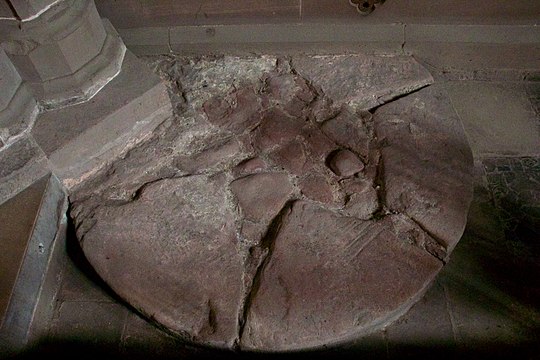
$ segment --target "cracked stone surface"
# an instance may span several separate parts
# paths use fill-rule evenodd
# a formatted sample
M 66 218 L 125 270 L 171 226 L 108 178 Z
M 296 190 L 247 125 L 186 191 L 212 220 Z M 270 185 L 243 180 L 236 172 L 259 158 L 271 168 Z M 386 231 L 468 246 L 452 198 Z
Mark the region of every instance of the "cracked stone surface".
M 149 59 L 155 70 L 167 80 L 176 115 L 158 126 L 153 137 L 71 190 L 72 214 L 81 246 L 91 264 L 112 289 L 144 315 L 186 340 L 209 346 L 260 351 L 282 351 L 320 347 L 358 337 L 381 328 L 405 313 L 422 295 L 442 267 L 461 236 L 472 195 L 472 157 L 461 126 L 444 92 L 432 82 L 431 75 L 410 57 L 349 56 L 277 58 L 268 56 L 240 58 L 236 57 L 192 58 L 166 56 Z

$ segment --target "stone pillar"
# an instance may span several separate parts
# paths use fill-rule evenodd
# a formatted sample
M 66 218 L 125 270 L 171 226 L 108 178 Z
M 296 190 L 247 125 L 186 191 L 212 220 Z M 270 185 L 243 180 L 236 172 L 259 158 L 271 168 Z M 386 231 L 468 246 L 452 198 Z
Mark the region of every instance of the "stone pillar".
M 24 82 L 4 51 L 0 47 L 0 144 L 0 148 L 14 141 L 32 127 L 38 113 L 38 106 L 26 82 Z
M 9 26 L 6 36 L 7 41 L 3 42 L 2 46 L 24 80 L 28 82 L 41 106 L 45 109 L 57 108 L 86 101 L 92 97 L 120 72 L 122 63 L 126 49 L 121 39 L 109 22 L 101 19 L 92 0 L 19 0 L 10 2 L 18 18 L 18 26 Z

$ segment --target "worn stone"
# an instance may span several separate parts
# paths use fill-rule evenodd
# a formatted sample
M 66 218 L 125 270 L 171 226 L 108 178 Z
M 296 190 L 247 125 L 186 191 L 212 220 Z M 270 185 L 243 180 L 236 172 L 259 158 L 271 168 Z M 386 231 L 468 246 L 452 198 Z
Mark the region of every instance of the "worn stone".
M 380 222 L 368 222 L 346 217 L 341 217 L 325 209 L 298 200 L 293 204 L 274 242 L 273 252 L 262 276 L 261 283 L 250 309 L 242 340 L 242 346 L 249 349 L 281 351 L 320 346 L 350 339 L 374 327 L 385 325 L 407 310 L 420 296 L 440 269 L 443 264 L 411 241 L 409 232 L 423 232 L 414 223 L 400 217 L 391 216 Z
M 181 156 L 176 162 L 176 166 L 182 171 L 190 174 L 208 171 L 215 171 L 221 167 L 224 167 L 231 163 L 236 163 L 239 157 L 241 157 L 243 153 L 241 145 L 237 139 L 233 138 L 227 138 L 223 140 L 221 139 L 215 143 L 210 145 L 209 147 L 193 157 Z
M 237 250 L 232 210 L 223 187 L 223 177 L 211 178 L 204 176 L 190 176 L 183 178 L 164 180 L 145 186 L 137 200 L 122 206 L 101 207 L 94 213 L 95 225 L 82 236 L 84 252 L 93 266 L 108 282 L 111 287 L 135 307 L 182 336 L 214 346 L 231 346 L 237 334 L 237 316 L 241 295 L 242 260 Z
M 292 186 L 286 173 L 262 173 L 247 176 L 233 181 L 231 184 L 231 189 L 237 199 L 241 209 L 246 219 L 251 221 L 258 222 L 268 221 L 278 214 L 281 209 L 289 198 L 292 192 Z
M 269 96 L 271 102 L 275 105 L 281 106 L 289 115 L 296 117 L 302 117 L 308 105 L 314 100 L 315 96 L 314 92 L 309 87 L 306 81 L 301 77 L 288 73 L 290 74 L 281 74 L 269 77 L 266 81 L 266 86 L 264 90 Z
M 365 123 L 367 115 L 363 117 L 356 114 L 353 110 L 348 107 L 344 107 L 337 116 L 325 122 L 324 123 L 321 128 L 326 135 L 341 146 L 355 152 L 363 158 L 366 159 L 369 153 L 369 146 L 372 137 Z
M 368 185 L 361 190 L 350 192 L 347 198 L 345 206 L 343 210 L 343 214 L 365 220 L 371 219 L 376 211 L 379 210 L 380 205 L 379 202 L 377 192 L 372 186 Z
M 329 153 L 338 148 L 337 144 L 330 139 L 317 127 L 311 124 L 306 126 L 302 129 L 301 136 L 308 152 L 313 160 L 318 161 L 324 162 L 327 157 Z
M 268 154 L 269 158 L 274 162 L 274 164 L 294 175 L 302 175 L 310 171 L 313 165 L 307 155 L 302 142 L 297 140 L 294 140 L 289 143 Z
M 357 64 L 352 79 L 332 83 L 321 74 L 309 79 L 287 61 L 270 57 L 198 59 L 169 57 L 156 63 L 167 79 L 177 113 L 159 126 L 148 138 L 71 189 L 71 212 L 84 253 L 99 274 L 125 300 L 148 317 L 187 340 L 216 347 L 274 351 L 312 348 L 347 340 L 380 329 L 402 315 L 419 299 L 453 249 L 442 237 L 454 239 L 462 232 L 467 208 L 452 205 L 458 195 L 463 206 L 471 200 L 464 195 L 471 185 L 467 172 L 471 160 L 464 134 L 458 131 L 455 115 L 448 111 L 446 97 L 437 90 L 421 90 L 379 107 L 373 117 L 357 103 L 367 94 L 375 94 L 385 101 L 421 86 L 423 70 L 409 58 L 339 57 L 330 71 L 347 73 Z M 309 57 L 320 68 L 328 67 L 329 57 Z M 383 70 L 392 74 L 375 74 L 370 64 L 384 64 Z M 399 203 L 417 193 L 419 200 Z M 431 207 L 417 206 L 427 198 Z M 326 85 L 343 87 L 326 92 Z
M 461 123 L 441 86 L 432 86 L 379 108 L 373 117 L 378 140 L 385 144 L 381 151 L 384 171 L 384 186 L 386 205 L 389 209 L 405 213 L 416 221 L 450 251 L 457 244 L 464 230 L 468 209 L 472 199 L 472 154 L 467 142 Z
M 412 58 L 408 56 L 389 56 L 385 57 L 360 55 L 328 55 L 324 56 L 299 56 L 293 58 L 293 66 L 299 74 L 307 79 L 314 85 L 321 88 L 322 92 L 333 100 L 335 104 L 348 104 L 358 109 L 370 109 L 383 104 L 399 96 L 433 83 L 433 79 L 429 72 Z
M 344 178 L 352 176 L 356 174 L 364 169 L 364 165 L 362 161 L 352 152 L 348 150 L 338 150 L 330 155 L 327 161 L 330 169 L 337 175 Z
M 252 88 L 243 88 L 232 93 L 222 98 L 218 97 L 212 98 L 203 104 L 203 108 L 210 122 L 215 125 L 223 128 L 237 134 L 244 132 L 247 129 L 253 128 L 261 119 L 261 113 L 262 107 L 259 99 Z
M 256 146 L 260 149 L 268 149 L 278 145 L 282 145 L 294 139 L 299 135 L 303 125 L 303 123 L 296 118 L 290 116 L 282 110 L 278 108 L 273 108 L 264 114 L 264 115 L 260 125 L 255 131 L 255 137 L 254 141 Z
M 311 200 L 327 204 L 334 204 L 334 192 L 333 188 L 329 183 L 328 179 L 323 176 L 316 174 L 309 174 L 298 182 L 299 187 L 302 194 Z
M 24 137 L 19 140 L 1 149 L 0 154 L 0 204 L 7 200 L 50 172 L 48 168 L 47 159 L 41 150 L 33 140 L 32 138 Z
M 256 158 L 251 158 L 243 161 L 238 164 L 233 170 L 233 174 L 235 177 L 239 177 L 243 175 L 246 175 L 264 171 L 268 169 L 268 166 L 264 160 L 258 157 L 254 157 Z

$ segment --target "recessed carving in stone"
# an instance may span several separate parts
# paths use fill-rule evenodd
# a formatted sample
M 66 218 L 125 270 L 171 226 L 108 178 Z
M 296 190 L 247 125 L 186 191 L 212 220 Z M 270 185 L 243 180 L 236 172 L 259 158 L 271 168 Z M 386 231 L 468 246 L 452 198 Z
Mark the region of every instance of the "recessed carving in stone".
M 350 4 L 356 8 L 360 14 L 364 15 L 368 15 L 375 10 L 376 7 L 385 2 L 385 0 L 349 0 Z
M 269 57 L 204 59 L 157 58 L 155 64 L 171 81 L 171 90 L 179 101 L 177 118 L 161 125 L 149 141 L 130 150 L 127 155 L 71 189 L 72 213 L 83 250 L 98 273 L 122 297 L 142 313 L 187 340 L 206 345 L 264 351 L 281 351 L 310 348 L 353 339 L 393 322 L 417 301 L 443 266 L 462 233 L 472 193 L 472 157 L 460 124 L 443 90 L 435 84 L 429 73 L 411 58 L 351 55 L 280 58 Z

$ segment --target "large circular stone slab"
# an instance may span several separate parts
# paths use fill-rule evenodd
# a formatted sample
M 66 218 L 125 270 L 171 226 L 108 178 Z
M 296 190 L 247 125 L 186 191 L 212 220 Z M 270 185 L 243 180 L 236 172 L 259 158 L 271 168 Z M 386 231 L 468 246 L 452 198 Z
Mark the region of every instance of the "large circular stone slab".
M 103 279 L 123 298 L 148 317 L 182 337 L 199 344 L 259 351 L 283 351 L 318 347 L 350 340 L 389 324 L 407 311 L 422 295 L 443 266 L 463 232 L 472 195 L 472 157 L 460 123 L 443 90 L 435 84 L 427 71 L 409 57 L 346 56 L 301 57 L 290 60 L 269 57 L 204 59 L 162 58 L 154 63 L 169 81 L 178 114 L 159 127 L 154 137 L 73 190 L 71 212 L 84 253 Z

